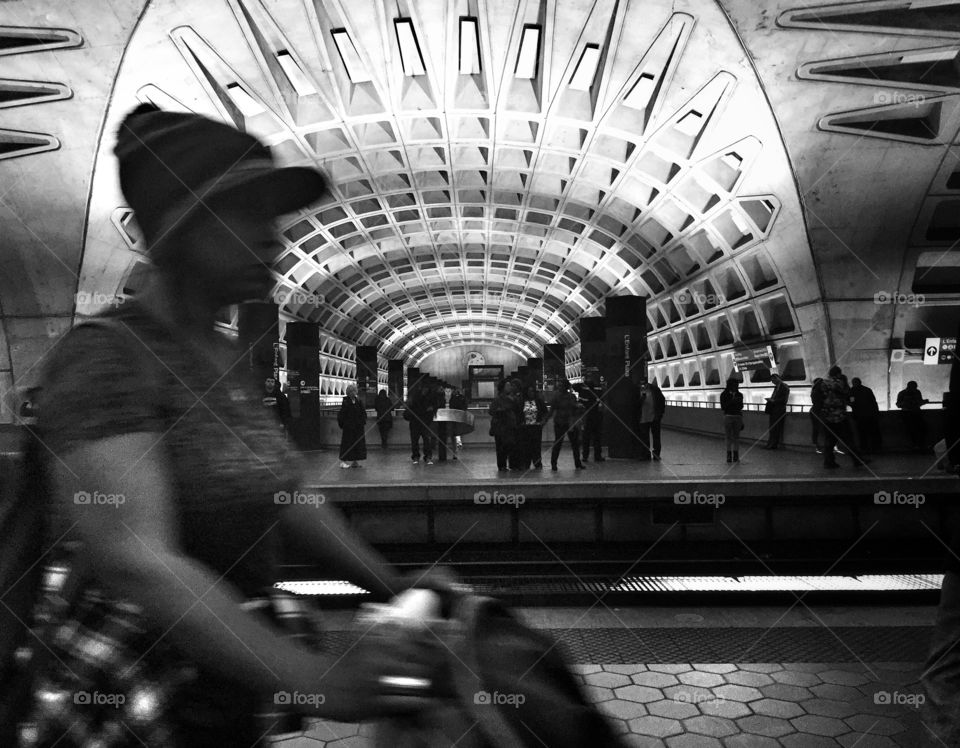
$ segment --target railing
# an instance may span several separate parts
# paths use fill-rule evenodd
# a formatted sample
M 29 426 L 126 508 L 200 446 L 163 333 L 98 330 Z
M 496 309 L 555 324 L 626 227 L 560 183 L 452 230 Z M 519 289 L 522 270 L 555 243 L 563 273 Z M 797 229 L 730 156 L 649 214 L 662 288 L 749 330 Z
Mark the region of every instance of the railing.
M 667 398 L 666 401 L 668 405 L 679 407 L 683 407 L 709 409 L 720 409 L 720 402 L 675 399 Z M 788 404 L 786 407 L 788 413 L 803 413 L 808 412 L 810 408 L 810 404 Z M 765 408 L 765 403 L 748 403 L 744 402 L 744 411 L 759 412 L 763 412 Z M 924 406 L 942 406 L 942 401 L 930 401 Z

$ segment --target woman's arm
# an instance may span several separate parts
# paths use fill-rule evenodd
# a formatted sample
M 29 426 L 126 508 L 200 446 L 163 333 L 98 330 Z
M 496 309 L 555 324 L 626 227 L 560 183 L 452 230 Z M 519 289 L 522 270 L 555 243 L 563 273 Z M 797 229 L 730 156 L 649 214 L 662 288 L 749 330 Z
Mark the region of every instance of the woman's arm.
M 369 591 L 375 601 L 386 601 L 409 586 L 399 573 L 376 551 L 351 528 L 337 509 L 327 502 L 316 504 L 292 504 L 284 507 L 281 520 L 285 534 L 299 549 L 324 566 L 331 578 L 339 578 L 353 583 Z
M 280 690 L 325 694 L 325 703 L 312 713 L 334 719 L 354 718 L 358 715 L 382 713 L 398 707 L 378 695 L 375 671 L 363 672 L 355 657 L 341 659 L 312 653 L 285 640 L 257 618 L 238 607 L 244 597 L 212 569 L 185 555 L 178 545 L 171 475 L 157 451 L 158 433 L 134 433 L 99 439 L 73 448 L 52 465 L 55 504 L 66 512 L 83 541 L 89 572 L 118 595 L 142 607 L 152 626 L 204 669 L 250 685 L 264 693 Z M 76 497 L 80 492 L 117 495 L 113 504 L 79 503 Z M 407 668 L 390 657 L 380 656 L 391 675 Z

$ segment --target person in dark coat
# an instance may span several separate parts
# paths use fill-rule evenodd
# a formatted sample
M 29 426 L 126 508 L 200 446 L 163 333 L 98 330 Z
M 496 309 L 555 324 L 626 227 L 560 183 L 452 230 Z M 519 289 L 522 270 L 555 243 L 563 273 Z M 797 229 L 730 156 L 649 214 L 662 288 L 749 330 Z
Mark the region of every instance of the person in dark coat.
M 341 468 L 360 467 L 359 461 L 367 458 L 365 434 L 366 409 L 359 400 L 356 386 L 351 384 L 347 388 L 347 394 L 344 398 L 338 416 L 338 423 L 342 430 L 340 449 Z
M 916 381 L 909 381 L 906 388 L 898 393 L 896 407 L 901 410 L 902 419 L 913 448 L 920 452 L 928 453 L 932 450 L 926 442 L 926 426 L 922 412 L 922 407 L 930 401 L 923 397 Z
M 543 425 L 548 417 L 548 409 L 534 386 L 530 385 L 526 388 L 523 399 L 520 431 L 521 435 L 522 457 L 520 467 L 527 470 L 531 465 L 537 469 L 542 469 L 542 460 L 541 453 Z
M 589 453 L 592 445 L 593 449 L 595 462 L 603 462 L 602 449 L 603 414 L 605 407 L 594 382 L 589 380 L 580 388 L 579 393 L 585 410 L 582 446 L 582 461 L 588 461 Z
M 428 384 L 415 384 L 411 390 L 406 408 L 405 419 L 409 421 L 411 445 L 411 458 L 413 463 L 419 463 L 421 454 L 420 445 L 422 440 L 424 465 L 433 465 L 432 455 L 433 447 L 432 423 L 436 410 L 436 403 Z
M 583 410 L 577 398 L 573 393 L 569 381 L 564 380 L 551 408 L 548 418 L 552 417 L 554 421 L 554 431 L 555 439 L 551 453 L 551 469 L 555 472 L 558 468 L 557 463 L 565 437 L 569 438 L 573 452 L 576 470 L 585 468 L 581 460 L 580 443 L 580 435 Z
M 653 405 L 653 421 L 651 422 L 650 429 L 652 452 L 652 459 L 655 461 L 661 461 L 661 442 L 662 420 L 665 413 L 666 403 L 665 396 L 656 381 L 651 380 L 648 384 L 647 389 L 647 396 L 650 397 Z
M 513 384 L 508 381 L 504 381 L 499 384 L 497 395 L 491 403 L 488 410 L 491 417 L 490 434 L 494 437 L 498 470 L 507 470 L 509 458 L 516 448 L 519 436 L 520 410 L 519 401 L 514 397 Z
M 390 397 L 385 389 L 381 389 L 378 393 L 374 405 L 377 415 L 377 424 L 381 439 L 381 444 L 385 449 L 388 445 L 388 437 L 393 424 L 393 413 L 394 405 Z
M 280 423 L 284 430 L 288 427 L 291 415 L 288 398 L 282 391 L 280 384 L 274 377 L 267 377 L 265 380 L 265 393 L 261 403 L 267 408 L 273 411 L 275 417 Z
M 782 441 L 790 388 L 782 379 L 779 374 L 775 373 L 770 376 L 774 386 L 772 394 L 767 400 L 765 409 L 768 416 L 768 439 L 764 449 L 778 450 Z
M 875 395 L 871 389 L 863 385 L 860 379 L 855 377 L 851 381 L 850 399 L 852 414 L 858 437 L 859 446 L 861 454 L 867 454 L 879 452 L 881 447 L 880 439 L 879 408 Z
M 720 406 L 724 416 L 724 427 L 726 450 L 726 463 L 739 462 L 739 436 L 743 426 L 743 408 L 744 402 L 743 395 L 739 389 L 739 381 L 732 377 L 727 380 L 725 389 L 720 396 Z

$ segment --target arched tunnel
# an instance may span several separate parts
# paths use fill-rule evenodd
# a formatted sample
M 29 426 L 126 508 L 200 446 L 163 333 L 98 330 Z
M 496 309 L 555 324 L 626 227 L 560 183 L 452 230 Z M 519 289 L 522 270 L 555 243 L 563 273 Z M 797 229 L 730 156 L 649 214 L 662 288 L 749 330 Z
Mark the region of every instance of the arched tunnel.
M 956 344 L 960 318 L 960 0 L 108 0 L 0 1 L 0 419 L 1 493 L 16 485 L 28 407 L 68 331 L 93 317 L 134 305 L 157 269 L 118 178 L 117 132 L 138 104 L 207 117 L 258 138 L 279 166 L 318 168 L 330 183 L 321 199 L 276 221 L 279 246 L 267 295 L 219 309 L 215 329 L 232 344 L 249 340 L 247 309 L 268 309 L 277 388 L 317 403 L 305 485 L 338 507 L 357 536 L 402 570 L 447 564 L 476 589 L 522 607 L 525 621 L 562 641 L 580 686 L 630 744 L 666 746 L 952 746 L 916 701 L 951 697 L 930 686 L 930 653 L 960 638 L 936 623 L 938 591 L 956 576 L 958 431 Z M 493 386 L 474 388 L 477 366 L 524 379 L 556 401 L 563 378 L 580 389 L 626 348 L 587 349 L 590 322 L 611 323 L 618 296 L 639 302 L 629 327 L 645 342 L 632 351 L 639 380 L 663 394 L 653 450 L 628 425 L 650 423 L 642 404 L 608 407 L 608 432 L 585 473 L 566 468 L 503 475 Z M 472 431 L 423 464 L 415 441 L 412 467 L 402 412 L 414 412 L 410 371 L 467 393 Z M 278 584 L 326 606 L 336 649 L 347 641 L 355 608 L 369 587 L 296 551 L 280 567 Z M 877 412 L 864 428 L 848 391 L 839 418 L 861 429 L 823 445 L 812 410 L 836 366 L 874 393 Z M 336 413 L 360 379 L 370 453 L 367 473 L 350 470 Z M 278 744 L 375 745 L 365 727 L 332 717 Z M 397 397 L 395 425 L 378 453 L 373 396 L 381 387 Z M 734 378 L 743 396 L 741 446 L 733 465 L 726 394 Z M 293 330 L 316 336 L 307 375 L 294 370 Z M 829 471 L 834 445 L 850 453 L 859 472 Z M 542 456 L 557 461 L 552 424 L 544 430 Z M 644 448 L 644 465 L 618 441 L 621 436 Z M 909 382 L 926 398 L 908 415 Z M 544 360 L 557 356 L 549 386 Z

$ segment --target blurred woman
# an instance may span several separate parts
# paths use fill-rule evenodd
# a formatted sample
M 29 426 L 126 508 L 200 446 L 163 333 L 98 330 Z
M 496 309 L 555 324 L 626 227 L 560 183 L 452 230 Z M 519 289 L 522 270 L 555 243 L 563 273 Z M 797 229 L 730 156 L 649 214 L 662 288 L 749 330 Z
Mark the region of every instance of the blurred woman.
M 720 395 L 720 405 L 724 415 L 724 429 L 727 454 L 725 459 L 728 463 L 739 462 L 739 435 L 743 428 L 743 395 L 739 390 L 739 381 L 732 377 L 727 380 L 725 389 Z
M 270 267 L 280 251 L 273 220 L 317 201 L 327 188 L 321 173 L 306 167 L 277 168 L 267 147 L 251 136 L 204 117 L 141 105 L 125 119 L 118 134 L 120 185 L 142 231 L 152 265 L 142 290 L 123 306 L 68 332 L 51 353 L 38 410 L 38 430 L 48 454 L 50 538 L 68 538 L 79 550 L 58 543 L 50 557 L 68 568 L 66 604 L 56 594 L 41 601 L 51 635 L 36 652 L 53 652 L 34 672 L 35 693 L 25 732 L 39 748 L 253 746 L 291 729 L 286 716 L 352 721 L 409 710 L 411 694 L 392 685 L 389 677 L 430 677 L 421 648 L 364 638 L 341 658 L 319 651 L 302 602 L 278 589 L 281 549 L 295 548 L 302 559 L 368 590 L 383 602 L 406 586 L 397 571 L 350 529 L 336 509 L 300 483 L 307 466 L 261 409 L 262 383 L 244 378 L 246 353 L 216 331 L 215 320 L 222 307 L 268 296 L 274 283 Z M 293 693 L 324 695 L 307 703 L 290 702 Z M 102 703 L 88 701 L 95 691 L 111 697 Z
M 367 459 L 365 436 L 366 410 L 358 397 L 358 391 L 356 385 L 351 384 L 347 388 L 338 416 L 338 424 L 342 430 L 342 434 L 340 446 L 340 468 L 361 467 L 358 461 Z

